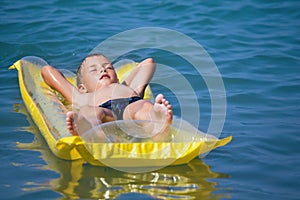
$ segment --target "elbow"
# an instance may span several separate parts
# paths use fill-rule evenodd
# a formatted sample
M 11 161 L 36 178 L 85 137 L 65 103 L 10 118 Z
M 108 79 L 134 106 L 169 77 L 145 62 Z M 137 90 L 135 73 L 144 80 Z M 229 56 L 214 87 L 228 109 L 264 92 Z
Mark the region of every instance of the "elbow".
M 58 79 L 61 75 L 63 78 L 63 74 L 55 68 L 49 65 L 45 65 L 47 66 L 43 66 L 41 70 L 41 75 L 45 82 L 52 87 L 53 86 L 53 82 L 57 80 L 57 77 Z
M 153 58 L 148 58 L 144 60 L 146 61 L 145 62 L 149 64 L 155 64 L 155 62 Z
M 144 64 L 149 67 L 151 67 L 154 71 L 156 67 L 156 64 L 153 58 L 148 58 L 144 60 L 143 64 Z
M 45 82 L 46 80 L 46 83 L 49 77 L 52 73 L 54 69 L 52 66 L 46 65 L 47 66 L 43 66 L 41 70 L 41 74 Z

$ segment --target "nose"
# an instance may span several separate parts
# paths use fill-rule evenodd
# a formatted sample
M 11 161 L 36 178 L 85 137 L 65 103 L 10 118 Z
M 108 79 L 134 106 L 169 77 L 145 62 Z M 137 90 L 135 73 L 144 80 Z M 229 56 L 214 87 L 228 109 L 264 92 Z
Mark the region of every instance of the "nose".
M 104 67 L 103 66 L 100 70 L 100 73 L 107 72 L 107 69 Z

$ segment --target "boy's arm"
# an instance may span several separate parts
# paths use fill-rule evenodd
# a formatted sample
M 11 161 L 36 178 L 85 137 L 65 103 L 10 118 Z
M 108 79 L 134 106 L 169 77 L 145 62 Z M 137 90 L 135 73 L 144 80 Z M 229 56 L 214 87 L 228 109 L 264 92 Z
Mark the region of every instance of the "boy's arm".
M 68 102 L 74 103 L 74 96 L 78 96 L 77 92 L 78 93 L 79 93 L 75 87 L 64 77 L 62 73 L 53 67 L 51 66 L 44 66 L 42 69 L 41 73 L 44 80 L 50 87 L 56 90 L 62 94 Z
M 155 71 L 156 64 L 152 58 L 148 58 L 139 63 L 138 66 L 134 69 L 132 71 L 126 79 L 125 78 L 124 84 L 125 84 L 130 87 L 135 91 L 142 97 L 144 96 L 144 93 L 145 89 L 151 80 Z

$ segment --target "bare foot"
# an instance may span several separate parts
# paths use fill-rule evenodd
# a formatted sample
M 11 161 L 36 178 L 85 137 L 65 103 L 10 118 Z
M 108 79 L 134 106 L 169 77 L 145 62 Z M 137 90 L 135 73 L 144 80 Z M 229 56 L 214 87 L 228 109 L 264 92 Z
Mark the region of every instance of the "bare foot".
M 173 113 L 171 104 L 166 100 L 162 94 L 160 94 L 156 96 L 155 101 L 151 115 L 151 120 L 154 122 L 156 122 L 156 124 L 153 131 L 157 134 L 152 137 L 152 139 L 155 141 L 164 141 L 169 134 L 169 126 L 171 125 L 173 117 Z
M 82 136 L 84 140 L 91 142 L 93 141 L 102 142 L 106 141 L 106 137 L 104 133 L 100 127 L 96 126 L 100 124 L 94 124 L 93 126 L 93 122 L 88 120 L 85 116 L 83 116 L 81 112 L 77 113 L 73 111 L 70 111 L 66 113 L 66 122 L 67 128 L 69 131 L 71 135 L 78 136 L 78 135 Z
M 78 114 L 73 111 L 70 111 L 66 113 L 66 122 L 67 128 L 72 135 L 76 136 L 80 135 L 78 133 L 77 125 L 76 127 L 75 118 L 77 121 L 78 115 Z

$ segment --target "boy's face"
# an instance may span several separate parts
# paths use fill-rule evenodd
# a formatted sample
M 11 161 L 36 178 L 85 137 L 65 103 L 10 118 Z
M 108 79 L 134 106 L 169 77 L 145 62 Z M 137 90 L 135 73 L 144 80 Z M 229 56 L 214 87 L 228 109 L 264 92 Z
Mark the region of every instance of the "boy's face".
M 118 83 L 118 80 L 117 75 L 111 63 L 105 56 L 100 55 L 97 55 L 86 58 L 82 65 L 81 70 L 80 68 L 82 77 L 81 79 L 83 84 L 87 91 L 85 92 L 93 92 L 102 87 L 102 86 L 106 86 L 111 84 L 114 83 Z

